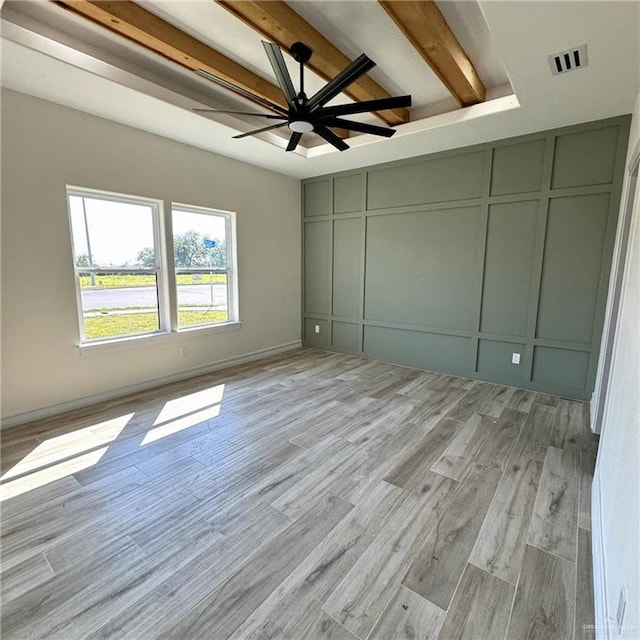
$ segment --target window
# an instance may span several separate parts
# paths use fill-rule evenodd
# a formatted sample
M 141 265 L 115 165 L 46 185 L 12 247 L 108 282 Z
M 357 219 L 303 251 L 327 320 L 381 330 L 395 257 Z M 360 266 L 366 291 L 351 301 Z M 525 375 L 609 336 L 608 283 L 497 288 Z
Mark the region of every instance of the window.
M 159 202 L 116 196 L 68 191 L 79 305 L 81 313 L 81 334 L 83 342 L 156 332 L 167 329 L 160 310 L 161 291 L 165 288 L 158 254 L 159 238 Z
M 213 326 L 237 321 L 237 295 L 234 257 L 235 221 L 233 213 L 175 204 L 166 220 L 161 201 L 74 188 L 68 188 L 68 195 L 82 344 L 126 337 L 167 333 L 184 329 Z M 172 288 L 176 295 L 169 295 Z
M 178 205 L 173 205 L 172 212 L 173 247 L 177 296 L 178 328 L 228 321 L 235 316 L 234 309 L 235 305 L 234 288 L 230 285 L 233 275 L 231 268 L 233 262 L 228 239 L 231 235 L 232 216 L 226 213 Z

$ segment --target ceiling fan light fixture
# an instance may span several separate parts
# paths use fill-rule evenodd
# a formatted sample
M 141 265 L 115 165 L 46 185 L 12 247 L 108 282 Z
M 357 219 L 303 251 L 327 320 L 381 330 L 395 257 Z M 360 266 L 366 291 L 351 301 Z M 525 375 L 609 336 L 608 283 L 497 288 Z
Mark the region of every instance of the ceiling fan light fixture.
M 309 99 L 304 91 L 304 64 L 311 58 L 312 50 L 301 42 L 293 43 L 289 51 L 300 66 L 300 90 L 296 93 L 280 46 L 263 40 L 263 46 L 282 92 L 287 108 L 233 84 L 202 69 L 196 70 L 199 74 L 225 88 L 229 89 L 270 109 L 275 113 L 268 114 L 212 109 L 198 109 L 199 112 L 207 112 L 257 116 L 281 122 L 233 136 L 237 139 L 286 126 L 292 132 L 285 151 L 294 151 L 304 134 L 314 132 L 340 151 L 346 151 L 350 146 L 331 130 L 337 128 L 385 137 L 390 137 L 395 133 L 394 129 L 342 118 L 340 116 L 407 107 L 411 105 L 411 95 L 382 98 L 353 103 L 324 106 L 373 67 L 375 63 L 363 53 Z
M 311 122 L 304 120 L 293 120 L 288 123 L 288 128 L 292 131 L 296 133 L 308 133 L 314 130 L 314 126 Z

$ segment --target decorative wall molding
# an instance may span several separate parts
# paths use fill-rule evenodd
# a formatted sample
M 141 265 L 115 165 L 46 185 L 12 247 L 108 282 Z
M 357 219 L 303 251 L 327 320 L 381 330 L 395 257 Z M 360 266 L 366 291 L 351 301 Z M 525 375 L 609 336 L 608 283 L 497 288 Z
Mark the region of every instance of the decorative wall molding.
M 625 165 L 630 118 L 622 116 L 310 179 L 303 181 L 303 345 L 369 357 L 398 364 L 589 401 L 594 388 Z

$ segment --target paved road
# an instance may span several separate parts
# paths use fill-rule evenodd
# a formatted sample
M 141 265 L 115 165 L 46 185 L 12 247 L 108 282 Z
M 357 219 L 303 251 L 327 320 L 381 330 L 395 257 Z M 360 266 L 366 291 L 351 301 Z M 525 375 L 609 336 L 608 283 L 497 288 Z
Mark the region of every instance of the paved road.
M 82 292 L 83 309 L 87 310 L 91 309 L 139 307 L 155 307 L 157 303 L 156 287 L 129 287 L 127 288 L 110 288 L 99 290 L 86 290 Z M 178 286 L 180 305 L 211 305 L 212 293 L 213 289 L 213 307 L 226 307 L 227 302 L 226 285 L 218 284 L 211 285 L 204 284 L 202 285 L 182 285 Z

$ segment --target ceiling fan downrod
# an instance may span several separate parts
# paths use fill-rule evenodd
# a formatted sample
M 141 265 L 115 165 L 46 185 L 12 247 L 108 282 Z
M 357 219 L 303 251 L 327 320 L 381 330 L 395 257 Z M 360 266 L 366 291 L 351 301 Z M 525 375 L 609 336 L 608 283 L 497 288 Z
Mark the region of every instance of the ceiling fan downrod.
M 301 103 L 306 102 L 307 98 L 304 92 L 304 65 L 310 60 L 313 50 L 303 43 L 298 41 L 292 44 L 289 50 L 293 58 L 298 62 L 300 67 L 299 76 L 299 92 L 298 96 Z

